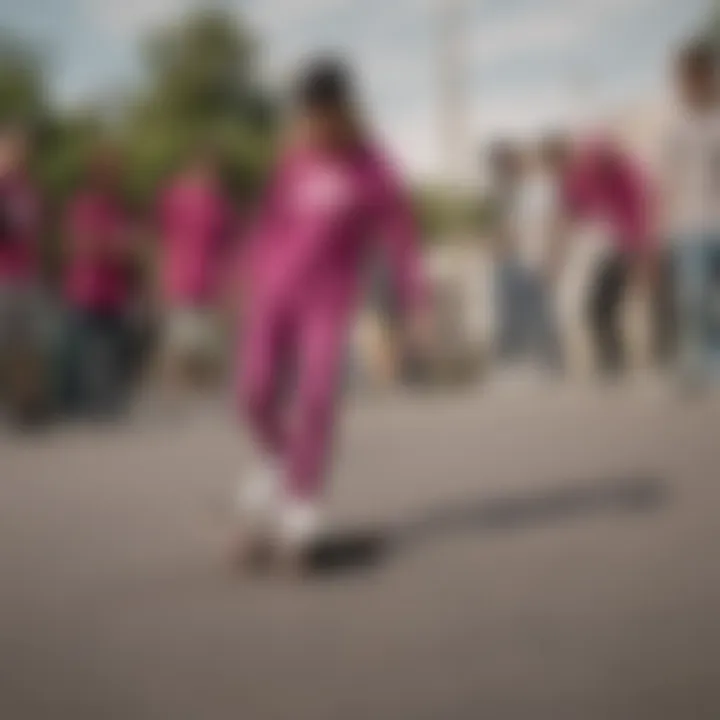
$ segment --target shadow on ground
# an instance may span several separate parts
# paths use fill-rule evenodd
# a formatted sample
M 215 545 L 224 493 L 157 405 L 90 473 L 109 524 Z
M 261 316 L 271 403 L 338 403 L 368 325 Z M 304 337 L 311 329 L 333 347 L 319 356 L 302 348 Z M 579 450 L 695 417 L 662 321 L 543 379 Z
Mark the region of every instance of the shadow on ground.
M 450 504 L 432 509 L 408 520 L 384 526 L 372 526 L 339 531 L 329 534 L 313 551 L 313 572 L 322 577 L 372 570 L 399 553 L 440 538 L 471 533 L 507 532 L 605 515 L 629 514 L 633 515 L 653 512 L 667 502 L 668 488 L 663 481 L 646 475 L 627 478 L 600 480 L 582 485 L 560 486 L 535 494 L 513 497 L 460 499 Z

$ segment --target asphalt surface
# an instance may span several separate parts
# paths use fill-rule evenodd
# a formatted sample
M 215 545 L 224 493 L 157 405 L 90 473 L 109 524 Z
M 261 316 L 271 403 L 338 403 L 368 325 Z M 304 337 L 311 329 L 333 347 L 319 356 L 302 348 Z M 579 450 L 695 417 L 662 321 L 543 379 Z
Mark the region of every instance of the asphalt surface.
M 334 532 L 315 577 L 301 584 L 280 578 L 247 579 L 232 575 L 224 559 L 233 523 L 228 501 L 243 454 L 239 434 L 220 409 L 209 406 L 168 422 L 141 417 L 120 428 L 67 428 L 36 438 L 0 438 L 0 717 L 4 720 L 367 720 L 476 720 L 717 720 L 720 716 L 720 435 L 720 400 L 705 398 L 686 403 L 651 382 L 592 388 L 499 384 L 449 393 L 356 398 L 346 413 L 331 497 Z

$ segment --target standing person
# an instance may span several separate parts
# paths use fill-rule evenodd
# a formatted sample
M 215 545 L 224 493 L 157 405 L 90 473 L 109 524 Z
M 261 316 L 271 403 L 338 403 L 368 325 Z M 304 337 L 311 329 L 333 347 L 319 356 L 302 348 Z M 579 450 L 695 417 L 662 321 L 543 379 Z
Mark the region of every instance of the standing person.
M 21 422 L 32 421 L 44 410 L 47 403 L 47 365 L 49 345 L 48 309 L 41 282 L 40 241 L 41 213 L 39 195 L 29 173 L 29 136 L 23 128 L 16 126 L 0 127 L 0 398 L 14 420 Z
M 672 239 L 672 264 L 679 313 L 680 367 L 684 380 L 694 385 L 720 370 L 720 315 L 717 310 L 720 273 L 720 97 L 718 93 L 717 55 L 713 47 L 706 43 L 693 43 L 681 52 L 676 62 L 675 77 L 678 105 L 668 139 L 668 149 L 663 176 L 664 202 L 667 232 Z
M 522 158 L 521 175 L 513 209 L 513 223 L 515 242 L 512 252 L 516 278 L 514 290 L 519 311 L 517 320 L 520 349 L 524 354 L 540 361 L 546 370 L 559 371 L 562 365 L 562 356 L 554 307 L 555 299 L 545 271 L 554 233 L 559 232 L 560 212 L 560 182 L 558 146 L 554 139 L 546 139 Z
M 307 569 L 308 549 L 320 530 L 326 474 L 329 468 L 338 389 L 349 332 L 359 300 L 362 271 L 380 241 L 393 268 L 393 275 L 404 312 L 418 332 L 424 288 L 414 222 L 405 189 L 374 146 L 360 121 L 348 69 L 331 59 L 310 64 L 299 81 L 296 94 L 300 140 L 284 155 L 276 171 L 261 217 L 248 245 L 245 272 L 250 279 L 247 323 L 241 349 L 240 394 L 262 461 L 242 482 L 239 493 L 246 526 L 239 548 L 244 561 L 269 542 L 295 570 Z M 292 387 L 283 387 L 288 363 L 294 368 Z
M 196 153 L 163 194 L 159 205 L 160 266 L 161 300 L 165 313 L 162 347 L 164 380 L 173 390 L 182 394 L 192 386 L 210 379 L 218 368 L 222 338 L 218 320 L 218 304 L 224 263 L 228 259 L 227 246 L 234 230 L 231 207 L 224 190 L 217 159 L 213 152 L 203 148 Z
M 519 149 L 508 141 L 499 141 L 492 147 L 490 156 L 491 198 L 493 212 L 492 225 L 492 256 L 495 268 L 495 293 L 498 324 L 497 354 L 500 360 L 505 361 L 517 359 L 521 342 L 522 310 L 519 299 L 521 295 L 518 291 L 520 273 L 516 257 L 515 215 L 522 172 L 522 157 Z
M 128 315 L 132 290 L 131 280 L 135 254 L 133 225 L 123 198 L 121 187 L 121 163 L 116 150 L 107 145 L 97 149 L 92 157 L 82 186 L 69 204 L 66 217 L 67 262 L 65 280 L 65 293 L 69 314 L 69 328 L 64 389 L 66 408 L 70 411 L 104 416 L 117 414 L 123 407 L 128 389 L 129 369 L 129 340 Z
M 623 370 L 626 358 L 621 321 L 622 303 L 630 289 L 641 288 L 646 291 L 651 287 L 656 261 L 653 213 L 653 200 L 648 180 L 633 160 L 612 141 L 603 140 L 582 146 L 573 151 L 558 151 L 558 157 L 565 157 L 566 168 L 563 184 L 563 211 L 569 219 L 600 221 L 609 230 L 610 244 L 606 257 L 600 262 L 591 285 L 587 310 L 598 368 L 604 376 L 615 376 Z M 556 276 L 562 266 L 565 255 L 564 249 L 570 237 L 571 225 L 566 223 L 564 231 L 558 234 L 551 252 L 551 275 Z

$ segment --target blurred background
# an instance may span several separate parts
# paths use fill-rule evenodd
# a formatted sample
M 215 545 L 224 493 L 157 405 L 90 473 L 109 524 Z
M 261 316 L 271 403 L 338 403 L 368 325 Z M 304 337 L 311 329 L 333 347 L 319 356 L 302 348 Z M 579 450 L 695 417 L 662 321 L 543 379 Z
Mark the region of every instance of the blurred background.
M 715 560 L 719 405 L 711 388 L 676 391 L 673 369 L 684 322 L 674 307 L 669 237 L 649 196 L 661 197 L 680 50 L 693 42 L 720 48 L 720 5 L 706 0 L 28 0 L 0 0 L 0 715 L 15 720 L 42 718 L 310 718 L 468 718 L 667 719 L 720 717 L 720 578 Z M 326 51 L 341 55 L 358 73 L 369 125 L 397 162 L 410 189 L 433 299 L 430 341 L 420 355 L 404 343 L 390 281 L 381 263 L 368 272 L 365 299 L 349 348 L 347 384 L 352 401 L 332 503 L 342 535 L 328 562 L 330 583 L 306 588 L 234 584 L 219 567 L 223 535 L 233 526 L 226 496 L 247 449 L 233 414 L 232 391 L 243 244 L 272 170 L 287 114 L 288 86 L 301 62 Z M 498 246 L 543 211 L 507 205 L 503 159 L 532 167 L 555 140 L 569 151 L 600 140 L 643 178 L 642 221 L 653 246 L 654 288 L 613 300 L 600 292 L 594 317 L 585 308 L 620 222 L 612 210 L 563 232 L 571 239 L 550 300 L 563 361 L 556 368 L 535 344 L 519 361 L 505 348 L 509 285 Z M 174 284 L 172 237 L 190 226 L 212 238 L 194 261 L 208 267 L 211 287 L 198 288 L 189 309 Z M 86 273 L 86 237 L 106 236 L 110 271 Z M 201 211 L 174 210 L 191 187 Z M 618 333 L 604 325 L 608 303 L 618 304 Z M 626 346 L 624 363 L 613 356 L 620 341 Z
M 663 151 L 663 134 L 672 102 L 671 64 L 679 47 L 693 37 L 714 38 L 717 11 L 707 2 L 549 2 L 512 6 L 454 1 L 398 4 L 392 8 L 347 2 L 299 4 L 288 10 L 282 3 L 64 3 L 47 1 L 2 10 L 0 120 L 25 132 L 27 174 L 37 200 L 38 283 L 54 297 L 42 311 L 57 333 L 63 317 L 74 233 L 67 228 L 75 197 L 97 180 L 99 147 L 112 148 L 111 171 L 126 224 L 134 279 L 124 298 L 129 362 L 143 370 L 152 360 L 157 320 L 168 300 L 158 289 L 165 253 L 158 213 L 163 192 L 175 177 L 192 172 L 201 148 L 212 149 L 221 192 L 235 216 L 225 229 L 225 246 L 241 244 L 273 156 L 288 83 L 299 63 L 318 52 L 338 51 L 352 63 L 361 79 L 370 123 L 398 160 L 412 186 L 429 269 L 438 290 L 445 360 L 460 375 L 479 372 L 498 324 L 489 249 L 497 233 L 498 201 L 493 185 L 490 148 L 500 139 L 527 146 L 553 133 L 575 138 L 605 135 L 617 141 L 655 184 Z M 356 377 L 375 384 L 398 371 L 397 348 L 371 315 L 388 310 L 382 275 L 374 283 L 372 308 L 359 324 L 354 365 Z M 576 243 L 561 294 L 574 368 L 590 363 L 583 348 L 579 296 L 596 242 Z M 51 393 L 58 397 L 69 361 L 54 338 L 52 352 L 43 356 L 43 374 L 54 377 Z
M 201 146 L 212 147 L 223 193 L 235 216 L 226 243 L 240 245 L 271 162 L 288 84 L 300 62 L 318 52 L 339 52 L 351 62 L 361 79 L 370 123 L 400 163 L 413 189 L 429 270 L 438 286 L 445 346 L 460 374 L 479 369 L 497 323 L 488 253 L 498 221 L 488 152 L 498 138 L 527 145 L 554 132 L 577 138 L 602 133 L 617 140 L 651 177 L 659 164 L 672 94 L 671 71 L 674 52 L 692 37 L 713 36 L 717 11 L 705 2 L 548 2 L 510 7 L 468 2 L 404 3 L 391 7 L 349 3 L 304 3 L 289 10 L 280 3 L 64 3 L 47 1 L 2 10 L 0 117 L 26 132 L 28 172 L 38 202 L 39 282 L 56 297 L 46 311 L 57 329 L 71 254 L 67 219 L 75 197 L 92 181 L 100 145 L 112 146 L 115 181 L 132 242 L 134 282 L 126 301 L 134 365 L 151 363 L 152 322 L 166 298 L 156 291 L 165 253 L 156 215 L 164 189 L 194 162 Z M 393 370 L 393 349 L 373 318 L 364 318 L 358 328 L 356 375 L 376 383 Z M 573 317 L 587 264 L 574 249 L 576 268 L 565 273 L 564 316 Z M 372 311 L 387 309 L 376 305 L 389 293 L 377 290 Z M 64 362 L 56 342 L 50 365 Z M 579 349 L 577 366 L 588 362 Z

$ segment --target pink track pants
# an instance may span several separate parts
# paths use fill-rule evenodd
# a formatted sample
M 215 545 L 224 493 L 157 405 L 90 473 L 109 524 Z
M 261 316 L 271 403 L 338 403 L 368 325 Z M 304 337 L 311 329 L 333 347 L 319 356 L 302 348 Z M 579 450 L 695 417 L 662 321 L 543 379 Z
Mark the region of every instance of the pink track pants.
M 325 473 L 329 463 L 335 420 L 335 408 L 344 361 L 350 314 L 346 302 L 330 302 L 325 298 L 307 299 L 284 311 L 255 311 L 248 324 L 243 341 L 240 380 L 240 395 L 243 412 L 247 417 L 254 437 L 264 451 L 282 462 L 285 469 L 286 492 L 298 499 L 313 499 L 322 492 Z M 285 387 L 290 366 L 293 380 L 290 388 Z

